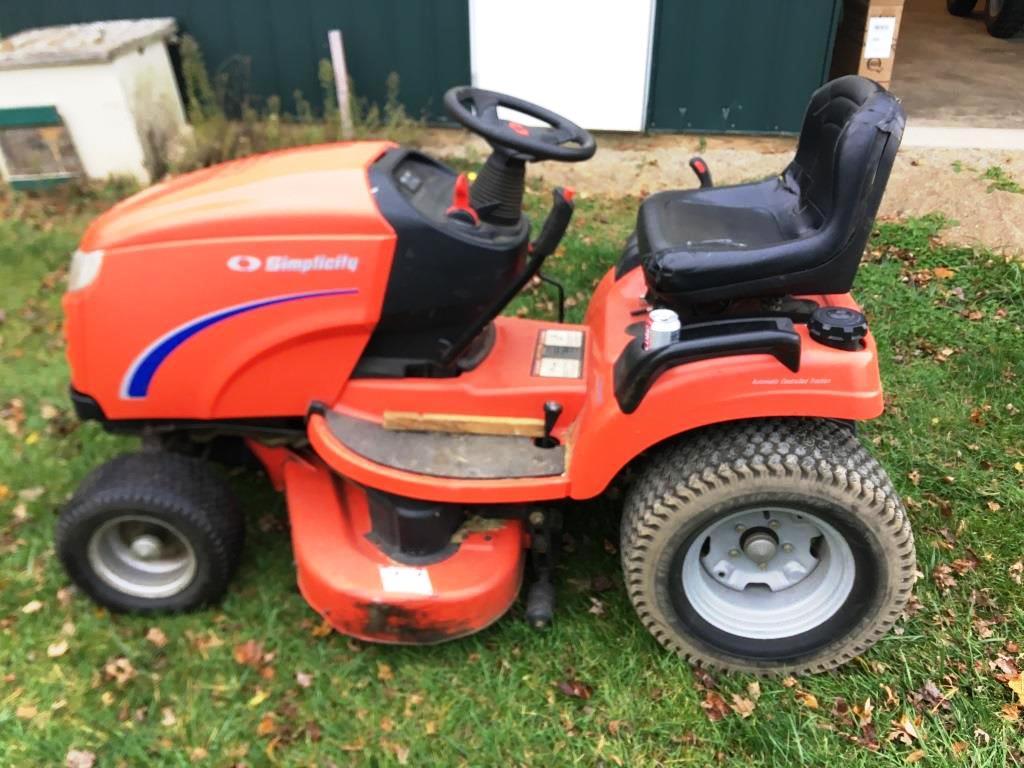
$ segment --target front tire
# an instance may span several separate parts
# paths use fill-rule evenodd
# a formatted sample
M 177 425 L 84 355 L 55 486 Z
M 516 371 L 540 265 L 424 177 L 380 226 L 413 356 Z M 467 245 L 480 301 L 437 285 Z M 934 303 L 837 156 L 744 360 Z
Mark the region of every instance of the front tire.
M 622 560 L 628 592 L 642 622 L 662 644 L 692 662 L 717 668 L 767 674 L 812 673 L 834 668 L 869 649 L 896 621 L 910 596 L 915 578 L 915 552 L 909 524 L 899 499 L 880 465 L 865 450 L 847 426 L 818 419 L 774 419 L 718 425 L 661 450 L 643 471 L 628 494 L 622 522 Z
M 965 17 L 971 15 L 976 5 L 978 0 L 947 0 L 947 9 L 950 14 L 956 16 Z
M 92 472 L 60 514 L 55 535 L 57 553 L 71 580 L 94 601 L 114 611 L 147 613 L 188 611 L 217 601 L 223 596 L 240 559 L 245 523 L 226 481 L 207 464 L 197 459 L 160 451 L 120 455 Z
M 1011 38 L 1024 28 L 1024 0 L 988 0 L 985 10 L 985 24 L 990 35 L 997 38 Z

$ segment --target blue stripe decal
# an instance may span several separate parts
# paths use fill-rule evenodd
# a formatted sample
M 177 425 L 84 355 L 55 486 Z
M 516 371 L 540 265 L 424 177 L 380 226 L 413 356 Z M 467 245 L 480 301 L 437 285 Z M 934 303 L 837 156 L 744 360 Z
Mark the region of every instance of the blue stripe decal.
M 121 397 L 127 399 L 136 399 L 146 397 L 152 379 L 159 367 L 173 351 L 189 339 L 206 328 L 229 318 L 257 309 L 304 299 L 331 296 L 352 295 L 359 292 L 356 288 L 340 289 L 285 295 L 229 307 L 195 319 L 174 329 L 155 341 L 138 356 L 126 372 L 121 389 Z

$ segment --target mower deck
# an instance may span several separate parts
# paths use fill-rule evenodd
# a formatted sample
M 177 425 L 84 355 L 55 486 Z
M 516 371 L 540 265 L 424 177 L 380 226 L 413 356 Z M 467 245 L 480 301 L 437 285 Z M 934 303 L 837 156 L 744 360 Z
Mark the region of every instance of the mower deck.
M 309 462 L 293 457 L 283 466 L 299 589 L 310 604 L 336 630 L 364 640 L 397 644 L 428 644 L 458 638 L 483 629 L 505 613 L 517 595 L 522 581 L 524 558 L 522 524 L 516 520 L 482 520 L 472 517 L 456 535 L 449 554 L 434 562 L 405 563 L 394 560 L 369 539 L 371 524 L 365 491 L 353 483 L 337 478 L 326 466 L 312 458 Z

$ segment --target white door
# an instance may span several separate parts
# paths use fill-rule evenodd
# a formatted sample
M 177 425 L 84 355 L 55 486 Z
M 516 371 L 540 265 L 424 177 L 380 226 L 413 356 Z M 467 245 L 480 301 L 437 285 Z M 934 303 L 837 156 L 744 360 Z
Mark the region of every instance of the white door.
M 642 131 L 644 127 L 655 0 L 475 0 L 469 0 L 472 83 L 481 88 L 504 92 L 537 103 L 589 129 L 629 131 Z

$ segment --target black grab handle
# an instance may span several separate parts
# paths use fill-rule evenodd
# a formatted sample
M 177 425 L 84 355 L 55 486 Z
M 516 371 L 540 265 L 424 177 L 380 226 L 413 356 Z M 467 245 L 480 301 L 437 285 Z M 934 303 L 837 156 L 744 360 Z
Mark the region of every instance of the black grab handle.
M 566 231 L 574 211 L 574 192 L 572 188 L 556 187 L 553 191 L 553 205 L 543 224 L 537 239 L 531 243 L 530 250 L 532 255 L 544 258 L 552 254 L 560 242 Z

